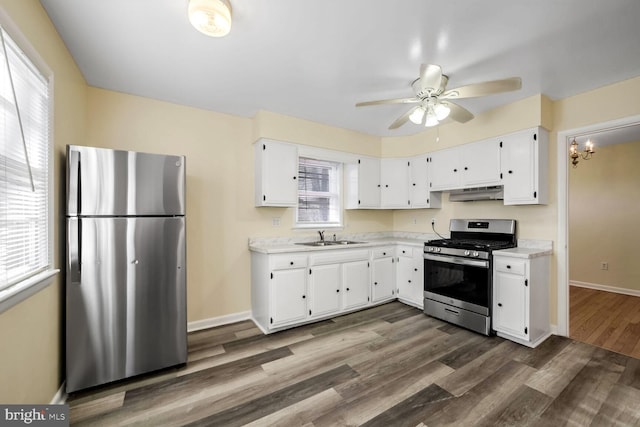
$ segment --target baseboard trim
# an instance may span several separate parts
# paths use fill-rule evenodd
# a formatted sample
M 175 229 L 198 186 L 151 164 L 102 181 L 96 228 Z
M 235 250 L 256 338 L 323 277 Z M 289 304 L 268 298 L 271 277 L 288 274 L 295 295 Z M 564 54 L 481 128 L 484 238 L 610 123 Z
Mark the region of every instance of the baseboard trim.
M 56 393 L 53 397 L 50 403 L 50 405 L 64 404 L 66 402 L 67 394 L 65 391 L 66 385 L 66 381 L 63 381 L 60 387 Z
M 251 319 L 251 311 L 246 311 L 217 317 L 188 322 L 187 329 L 188 332 L 192 332 L 228 324 Z
M 632 296 L 640 297 L 640 290 L 635 290 L 615 287 L 585 282 L 575 281 L 570 281 L 569 285 L 579 287 L 603 291 Z
M 558 335 L 558 328 L 556 324 L 551 324 L 550 327 L 550 331 L 552 335 Z

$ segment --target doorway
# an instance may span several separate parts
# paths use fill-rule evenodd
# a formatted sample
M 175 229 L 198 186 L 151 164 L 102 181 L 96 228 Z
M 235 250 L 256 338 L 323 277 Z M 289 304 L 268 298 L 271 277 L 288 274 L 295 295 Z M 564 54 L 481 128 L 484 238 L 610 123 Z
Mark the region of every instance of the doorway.
M 582 168 L 583 178 L 586 170 L 597 164 L 599 145 L 602 159 L 612 151 L 607 144 L 622 144 L 640 141 L 640 115 L 581 128 L 560 132 L 557 139 L 558 179 L 558 229 L 557 266 L 558 334 L 570 336 L 580 340 L 632 355 L 634 350 L 640 352 L 640 319 L 628 318 L 629 313 L 637 313 L 640 301 L 640 292 L 621 289 L 616 282 L 623 279 L 612 279 L 607 282 L 609 276 L 602 275 L 612 262 L 615 269 L 621 268 L 620 262 L 623 257 L 612 255 L 604 246 L 603 237 L 590 243 L 591 252 L 582 250 L 589 236 L 598 233 L 589 233 L 590 229 L 586 227 L 582 233 L 574 222 L 583 223 L 588 215 L 597 215 L 597 203 L 605 204 L 606 200 L 598 200 L 597 194 L 592 201 L 594 208 L 585 211 L 589 206 L 571 206 L 571 201 L 580 200 L 577 196 L 570 193 L 570 175 L 573 180 L 577 171 L 573 170 L 568 157 L 569 145 L 574 138 L 579 142 L 581 151 L 587 139 L 591 138 L 596 145 L 596 153 L 591 161 L 579 160 L 578 168 Z M 597 224 L 593 223 L 592 228 L 609 226 L 613 230 L 611 223 L 606 224 L 606 218 L 600 218 Z M 611 169 L 605 175 L 592 179 L 610 180 L 612 175 Z M 570 274 L 573 267 L 573 276 L 580 276 L 574 286 L 570 286 L 569 281 L 577 279 Z M 600 249 L 609 255 L 594 254 Z M 613 261 L 598 258 L 613 257 Z M 629 332 L 632 338 L 624 338 Z M 606 196 L 614 197 L 611 193 Z M 609 314 L 612 318 L 607 320 Z

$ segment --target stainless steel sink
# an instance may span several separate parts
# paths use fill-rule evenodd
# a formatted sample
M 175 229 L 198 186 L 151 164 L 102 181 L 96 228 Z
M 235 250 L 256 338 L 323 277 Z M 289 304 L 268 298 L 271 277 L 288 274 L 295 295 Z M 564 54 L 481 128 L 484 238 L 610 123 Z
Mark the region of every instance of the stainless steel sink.
M 297 245 L 314 246 L 322 246 L 343 245 L 348 245 L 364 243 L 366 242 L 351 241 L 349 240 L 339 240 L 337 241 L 322 241 L 302 242 L 296 243 Z

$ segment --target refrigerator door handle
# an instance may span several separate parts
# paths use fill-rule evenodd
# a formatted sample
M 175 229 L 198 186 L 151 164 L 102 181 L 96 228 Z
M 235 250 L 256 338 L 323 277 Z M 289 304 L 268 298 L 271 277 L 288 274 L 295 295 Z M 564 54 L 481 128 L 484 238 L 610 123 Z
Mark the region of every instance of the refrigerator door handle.
M 81 181 L 80 177 L 81 169 L 81 152 L 74 150 L 69 150 L 68 157 L 68 208 L 68 214 L 72 215 L 76 214 L 80 214 L 81 210 L 81 187 L 80 189 Z
M 68 275 L 71 284 L 81 284 L 82 253 L 82 226 L 81 219 L 77 218 L 70 218 L 68 222 Z

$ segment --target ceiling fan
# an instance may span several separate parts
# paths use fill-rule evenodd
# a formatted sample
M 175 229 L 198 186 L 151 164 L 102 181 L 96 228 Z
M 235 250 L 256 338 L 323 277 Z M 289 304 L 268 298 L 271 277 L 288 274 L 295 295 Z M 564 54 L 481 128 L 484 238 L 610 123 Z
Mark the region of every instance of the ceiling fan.
M 447 118 L 463 123 L 473 119 L 474 115 L 464 108 L 452 102 L 450 100 L 484 96 L 504 92 L 518 90 L 522 87 L 521 79 L 517 77 L 483 82 L 459 87 L 451 90 L 445 90 L 449 78 L 443 74 L 440 66 L 431 64 L 422 64 L 420 70 L 420 76 L 410 84 L 415 92 L 415 97 L 369 101 L 357 103 L 356 107 L 387 104 L 418 104 L 410 109 L 391 124 L 388 129 L 396 129 L 408 121 L 428 127 L 437 125 Z

